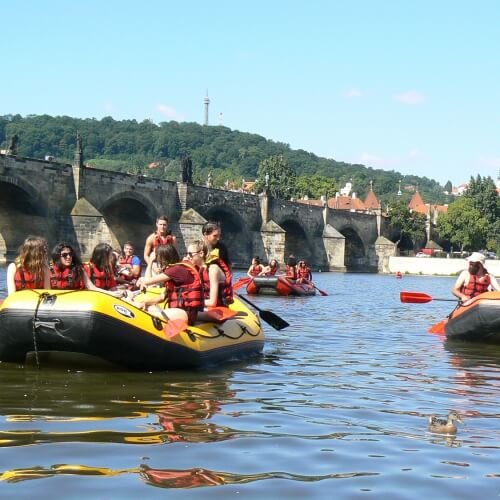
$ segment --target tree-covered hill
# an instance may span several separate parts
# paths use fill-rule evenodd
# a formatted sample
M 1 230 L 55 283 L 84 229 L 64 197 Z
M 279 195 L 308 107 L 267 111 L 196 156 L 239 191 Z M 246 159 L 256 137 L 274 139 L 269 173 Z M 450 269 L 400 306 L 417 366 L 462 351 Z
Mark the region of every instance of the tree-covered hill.
M 172 180 L 179 180 L 180 166 L 183 155 L 190 154 L 193 162 L 194 183 L 205 183 L 208 173 L 212 172 L 215 187 L 222 186 L 227 180 L 239 186 L 243 179 L 255 180 L 260 163 L 271 156 L 282 155 L 299 178 L 313 176 L 332 180 L 330 196 L 347 182 L 352 182 L 354 191 L 361 197 L 366 196 L 372 180 L 374 192 L 386 202 L 397 193 L 399 180 L 407 197 L 411 196 L 411 188 L 417 185 L 425 201 L 432 203 L 444 203 L 448 201 L 439 183 L 426 177 L 404 176 L 394 171 L 386 171 L 324 158 L 303 150 L 293 150 L 287 144 L 266 139 L 260 135 L 241 132 L 221 126 L 203 126 L 196 123 L 179 123 L 174 121 L 155 124 L 150 121 L 123 120 L 119 121 L 109 117 L 101 119 L 80 119 L 63 116 L 53 117 L 46 115 L 8 115 L 0 117 L 0 148 L 5 149 L 14 133 L 18 136 L 17 154 L 21 156 L 40 158 L 50 155 L 60 161 L 71 162 L 74 155 L 77 130 L 82 136 L 85 162 L 94 167 L 140 174 Z

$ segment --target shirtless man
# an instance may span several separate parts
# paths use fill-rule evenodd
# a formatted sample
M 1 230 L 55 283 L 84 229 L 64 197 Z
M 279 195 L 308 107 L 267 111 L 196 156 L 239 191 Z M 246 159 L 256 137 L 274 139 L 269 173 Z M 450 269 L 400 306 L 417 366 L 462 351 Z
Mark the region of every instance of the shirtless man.
M 154 251 L 159 245 L 163 245 L 172 244 L 176 247 L 176 237 L 172 235 L 168 228 L 168 220 L 166 216 L 162 215 L 157 218 L 156 223 L 156 231 L 147 237 L 144 249 L 144 259 L 147 265 L 151 259 L 154 259 Z

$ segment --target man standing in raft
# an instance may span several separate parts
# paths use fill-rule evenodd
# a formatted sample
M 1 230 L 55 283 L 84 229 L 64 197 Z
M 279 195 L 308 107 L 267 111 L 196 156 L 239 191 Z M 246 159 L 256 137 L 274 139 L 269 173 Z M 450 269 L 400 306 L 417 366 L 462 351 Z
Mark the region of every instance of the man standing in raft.
M 144 250 L 144 259 L 147 265 L 151 259 L 151 255 L 158 246 L 163 245 L 167 245 L 171 244 L 175 246 L 176 244 L 176 237 L 172 235 L 168 228 L 168 220 L 166 216 L 162 215 L 157 218 L 156 223 L 156 231 L 147 237 Z M 154 253 L 153 256 L 154 259 Z
M 473 252 L 466 260 L 469 264 L 467 270 L 462 271 L 458 278 L 451 292 L 462 301 L 465 301 L 487 291 L 491 290 L 500 291 L 500 286 L 494 276 L 489 274 L 484 266 L 485 260 L 485 256 L 478 252 Z

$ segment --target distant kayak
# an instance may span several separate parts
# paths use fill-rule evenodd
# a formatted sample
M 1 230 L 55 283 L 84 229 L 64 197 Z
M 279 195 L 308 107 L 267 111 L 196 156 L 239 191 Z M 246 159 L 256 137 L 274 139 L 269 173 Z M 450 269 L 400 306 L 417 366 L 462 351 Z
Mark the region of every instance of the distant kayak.
M 316 290 L 313 284 L 310 282 L 299 283 L 294 280 L 289 279 L 284 276 L 271 276 L 267 277 L 255 277 L 249 282 L 246 288 L 248 295 L 260 295 L 299 296 L 312 296 L 316 294 Z

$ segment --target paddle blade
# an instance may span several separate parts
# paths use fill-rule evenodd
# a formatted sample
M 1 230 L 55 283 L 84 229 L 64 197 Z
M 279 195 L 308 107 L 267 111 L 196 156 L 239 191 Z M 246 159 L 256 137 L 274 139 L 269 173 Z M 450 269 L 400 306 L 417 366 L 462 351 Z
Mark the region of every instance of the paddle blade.
M 442 321 L 438 323 L 437 323 L 428 329 L 428 333 L 433 333 L 439 335 L 445 335 L 445 328 L 447 321 L 446 319 Z
M 315 285 L 313 283 L 313 287 L 319 292 L 321 296 L 328 296 L 328 293 L 320 289 Z
M 289 326 L 289 323 L 274 313 L 268 310 L 260 310 L 259 313 L 261 319 L 277 330 L 281 330 Z
M 164 335 L 165 333 L 166 338 L 170 339 L 174 337 L 181 332 L 185 330 L 188 326 L 187 321 L 180 319 L 170 319 L 165 325 L 163 329 Z
M 232 310 L 226 307 L 220 306 L 215 307 L 208 307 L 207 313 L 210 318 L 217 322 L 222 322 L 234 317 L 242 312 Z
M 233 290 L 238 290 L 243 287 L 247 285 L 252 281 L 252 278 L 246 277 L 248 278 L 241 278 L 234 284 L 233 285 Z
M 407 303 L 426 303 L 432 301 L 433 299 L 432 297 L 424 293 L 416 292 L 409 292 L 404 291 L 400 292 L 400 302 Z

